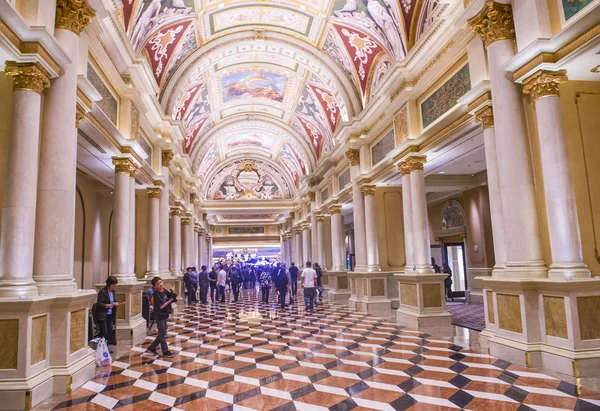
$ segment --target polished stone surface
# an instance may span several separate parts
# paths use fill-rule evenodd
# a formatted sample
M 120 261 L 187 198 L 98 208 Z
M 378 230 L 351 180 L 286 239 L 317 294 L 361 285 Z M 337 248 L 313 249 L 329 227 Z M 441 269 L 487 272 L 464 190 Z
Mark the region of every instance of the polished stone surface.
M 314 314 L 306 314 L 301 300 L 283 310 L 273 301 L 268 304 L 259 303 L 254 290 L 244 291 L 243 301 L 204 306 L 194 305 L 186 307 L 178 318 L 169 323 L 168 341 L 175 358 L 149 358 L 141 355 L 154 336 L 148 336 L 145 343 L 123 353 L 111 367 L 99 369 L 96 377 L 70 395 L 54 402 L 55 410 L 230 410 L 412 410 L 534 410 L 545 411 L 561 409 L 600 410 L 600 393 L 494 358 L 478 350 L 478 332 L 459 328 L 453 337 L 438 337 L 399 327 L 391 320 L 349 311 L 347 307 L 326 303 L 317 307 Z M 35 411 L 50 409 L 47 402 Z M 597 381 L 590 380 L 592 386 L 597 387 Z

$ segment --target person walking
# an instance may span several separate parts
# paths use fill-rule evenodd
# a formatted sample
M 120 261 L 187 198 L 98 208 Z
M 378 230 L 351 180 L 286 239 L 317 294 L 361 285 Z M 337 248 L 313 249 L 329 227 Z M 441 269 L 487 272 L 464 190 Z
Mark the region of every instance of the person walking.
M 223 266 L 221 265 L 217 280 L 218 290 L 217 299 L 218 301 L 220 296 L 220 302 L 224 303 L 225 301 L 225 289 L 227 281 L 227 274 Z
M 452 289 L 453 280 L 452 279 L 452 271 L 448 265 L 444 263 L 442 265 L 442 273 L 447 274 L 447 276 L 444 280 L 444 283 L 446 291 L 446 297 L 451 299 L 451 301 L 455 301 L 454 300 Z
M 317 286 L 316 290 L 318 297 L 318 302 L 322 302 L 323 287 L 322 282 L 322 270 L 317 262 L 313 263 L 313 269 L 315 270 L 317 277 Z
M 266 269 L 260 273 L 260 283 L 262 295 L 262 302 L 264 303 L 268 303 L 269 301 L 269 294 L 272 280 L 271 275 L 267 269 Z
M 187 294 L 188 304 L 192 304 L 196 300 L 195 295 L 194 281 L 192 275 L 192 267 L 187 267 L 185 273 L 183 277 L 183 280 Z
M 290 280 L 291 290 L 293 297 L 297 296 L 297 288 L 298 274 L 299 270 L 298 267 L 296 267 L 294 262 L 291 262 L 291 265 L 289 269 L 290 275 Z
M 205 265 L 201 266 L 201 271 L 198 276 L 198 280 L 200 300 L 201 304 L 207 304 L 207 298 L 209 286 L 209 282 L 210 282 L 207 270 Z
M 218 274 L 216 265 L 212 267 L 211 271 L 208 275 L 209 277 L 210 295 L 211 299 L 211 303 L 215 303 L 218 296 L 217 289 L 218 289 L 217 284 Z
M 304 289 L 304 294 L 306 301 L 306 310 L 312 313 L 314 312 L 314 300 L 316 291 L 317 273 L 312 267 L 312 262 L 306 262 L 306 268 L 302 272 L 301 279 L 302 277 L 302 285 Z
M 274 280 L 279 295 L 281 307 L 283 310 L 285 307 L 285 297 L 288 289 L 289 281 L 285 269 L 279 269 L 279 270 Z
M 199 274 L 197 269 L 194 265 L 194 267 L 192 267 L 191 275 L 193 290 L 193 302 L 197 303 L 198 301 L 197 293 L 199 288 Z
M 166 340 L 167 330 L 167 320 L 170 314 L 172 314 L 172 302 L 176 301 L 176 295 L 164 289 L 164 284 L 162 279 L 157 276 L 152 279 L 151 283 L 154 289 L 151 302 L 154 309 L 153 313 L 157 324 L 158 331 L 158 335 L 148 348 L 145 354 L 149 354 L 153 356 L 159 356 L 156 350 L 159 344 L 160 344 L 163 357 L 173 357 L 173 354 L 169 350 Z
M 234 302 L 238 302 L 240 288 L 242 280 L 242 278 L 240 270 L 237 264 L 234 264 L 231 269 L 230 272 L 230 279 L 231 287 L 233 292 Z
M 96 308 L 96 319 L 99 329 L 99 338 L 103 338 L 107 341 L 107 345 L 116 345 L 114 327 L 116 320 L 117 307 L 121 304 L 115 300 L 115 289 L 118 282 L 117 278 L 114 276 L 109 276 L 106 280 L 106 285 L 98 292 Z M 109 349 L 110 354 L 115 350 Z

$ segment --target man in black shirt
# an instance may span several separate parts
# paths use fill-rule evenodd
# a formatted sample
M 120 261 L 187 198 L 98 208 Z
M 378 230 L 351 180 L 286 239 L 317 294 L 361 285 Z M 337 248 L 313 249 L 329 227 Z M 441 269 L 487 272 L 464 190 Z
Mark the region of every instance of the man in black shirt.
M 237 264 L 234 264 L 231 269 L 230 272 L 231 289 L 232 289 L 234 297 L 234 302 L 237 302 L 239 297 L 240 285 L 242 280 L 241 273 Z
M 299 269 L 296 267 L 294 262 L 291 262 L 291 265 L 289 269 L 290 274 L 291 288 L 292 294 L 293 296 L 297 296 L 297 285 L 298 273 Z
M 167 320 L 172 311 L 171 303 L 176 300 L 176 295 L 164 289 L 164 285 L 162 279 L 158 276 L 153 278 L 151 282 L 154 289 L 154 292 L 152 296 L 151 303 L 154 308 L 154 317 L 156 321 L 158 330 L 158 335 L 156 338 L 148 348 L 146 353 L 154 356 L 158 356 L 156 349 L 160 343 L 163 357 L 173 357 L 173 354 L 169 350 L 166 340 L 167 330 Z
M 211 303 L 215 303 L 215 297 L 217 294 L 217 283 L 218 275 L 217 271 L 216 266 L 213 266 L 211 271 L 209 274 L 210 295 L 211 299 Z

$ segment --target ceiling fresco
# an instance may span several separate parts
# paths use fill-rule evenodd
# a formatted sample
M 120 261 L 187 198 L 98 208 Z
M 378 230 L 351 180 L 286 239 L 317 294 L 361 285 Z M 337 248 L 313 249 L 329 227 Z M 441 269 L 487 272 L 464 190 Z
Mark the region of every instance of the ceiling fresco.
M 251 158 L 256 154 L 257 169 L 268 163 L 272 173 L 284 174 L 290 186 L 297 186 L 321 158 L 333 150 L 336 132 L 344 122 L 357 115 L 366 106 L 394 63 L 402 60 L 433 23 L 442 8 L 436 0 L 280 0 L 274 1 L 240 0 L 121 0 L 123 7 L 118 12 L 134 52 L 146 59 L 158 88 L 160 103 L 173 121 L 181 126 L 184 153 L 189 154 L 195 171 L 204 177 L 228 161 L 232 152 Z M 253 124 L 251 129 L 231 127 L 232 122 L 248 124 Z M 273 196 L 286 195 L 282 187 L 276 184 Z

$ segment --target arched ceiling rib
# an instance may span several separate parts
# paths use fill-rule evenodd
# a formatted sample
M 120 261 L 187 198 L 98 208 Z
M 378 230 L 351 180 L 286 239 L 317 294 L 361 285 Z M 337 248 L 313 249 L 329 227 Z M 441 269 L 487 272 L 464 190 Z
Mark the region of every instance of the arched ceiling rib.
M 309 173 L 321 157 L 331 151 L 335 143 L 332 136 L 341 123 L 360 113 L 393 63 L 402 59 L 431 23 L 438 0 L 281 0 L 269 2 L 250 0 L 123 0 L 122 20 L 135 51 L 147 58 L 160 91 L 159 98 L 163 107 L 175 122 L 179 122 L 184 133 L 183 151 L 191 155 L 195 172 L 202 176 L 240 154 L 276 164 L 271 171 L 284 173 L 284 180 L 297 186 L 302 175 Z M 233 120 L 240 122 L 245 116 L 246 127 L 232 125 Z

